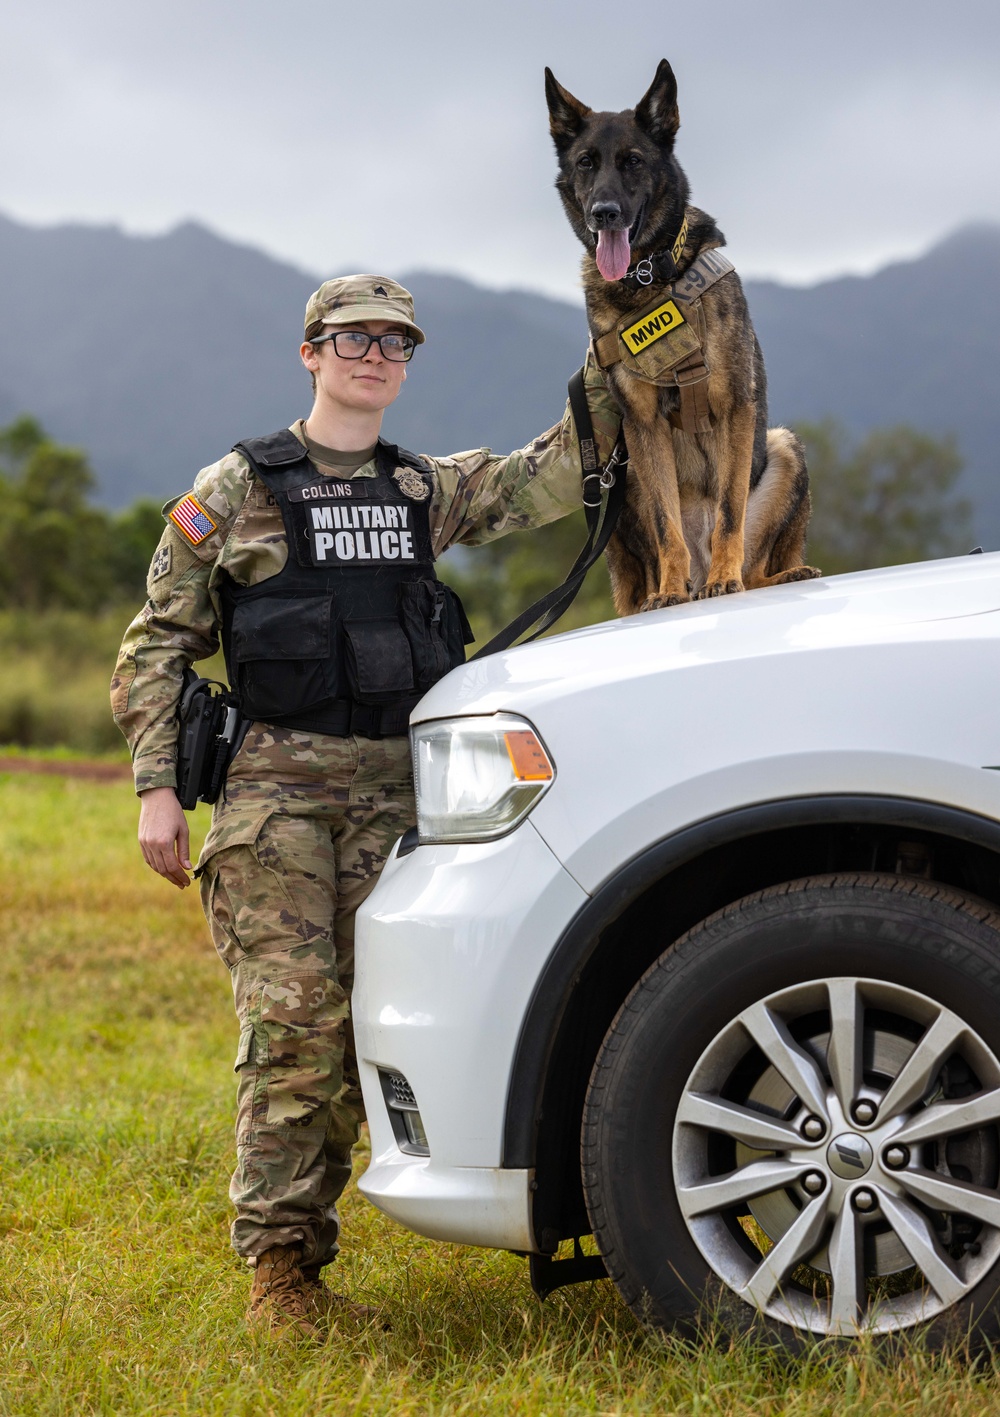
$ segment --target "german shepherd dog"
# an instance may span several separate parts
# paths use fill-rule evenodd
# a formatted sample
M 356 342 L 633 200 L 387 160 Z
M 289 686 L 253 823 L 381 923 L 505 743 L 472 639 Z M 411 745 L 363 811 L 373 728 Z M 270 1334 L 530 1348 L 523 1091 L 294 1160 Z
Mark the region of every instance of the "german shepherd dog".
M 700 329 L 701 352 L 687 366 L 688 383 L 700 383 L 698 406 L 689 388 L 686 419 L 679 371 L 676 382 L 650 382 L 616 351 L 630 329 L 654 331 L 638 317 L 653 316 L 688 277 L 688 293 L 702 281 L 700 257 L 726 243 L 713 218 L 689 204 L 689 184 L 672 151 L 679 124 L 676 81 L 669 62 L 661 60 L 651 87 L 633 111 L 593 113 L 545 71 L 550 128 L 560 162 L 556 186 L 573 229 L 584 246 L 583 279 L 589 327 L 598 351 L 613 350 L 604 374 L 621 409 L 632 474 L 625 506 L 606 550 L 615 604 L 620 615 L 817 576 L 821 572 L 803 563 L 810 504 L 806 464 L 800 441 L 786 428 L 767 429 L 765 372 L 739 278 L 725 257 L 714 260 L 715 275 L 700 298 L 700 313 L 673 301 L 665 321 L 687 308 L 689 329 Z

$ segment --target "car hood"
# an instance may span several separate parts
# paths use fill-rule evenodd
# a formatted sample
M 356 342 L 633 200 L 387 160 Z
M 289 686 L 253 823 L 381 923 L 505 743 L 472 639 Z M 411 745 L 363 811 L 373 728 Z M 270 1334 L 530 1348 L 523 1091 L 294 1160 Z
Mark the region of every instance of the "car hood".
M 829 577 L 683 605 L 602 623 L 502 652 L 455 669 L 424 696 L 411 715 L 411 722 L 514 708 L 530 716 L 532 704 L 563 698 L 595 684 L 627 681 L 708 664 L 921 638 L 940 639 L 949 635 L 948 621 L 955 621 L 955 634 L 967 617 L 1000 613 L 1000 552 Z

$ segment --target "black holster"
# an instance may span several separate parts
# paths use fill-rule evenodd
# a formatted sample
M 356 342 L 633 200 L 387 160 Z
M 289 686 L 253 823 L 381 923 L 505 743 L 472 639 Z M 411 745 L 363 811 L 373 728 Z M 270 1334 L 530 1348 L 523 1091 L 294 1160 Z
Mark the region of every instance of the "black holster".
M 230 765 L 243 742 L 251 721 L 242 715 L 236 697 L 221 684 L 198 676 L 190 668 L 185 670 L 182 694 L 178 710 L 179 725 L 176 792 L 183 810 L 192 810 L 198 801 L 213 803 L 217 800 Z

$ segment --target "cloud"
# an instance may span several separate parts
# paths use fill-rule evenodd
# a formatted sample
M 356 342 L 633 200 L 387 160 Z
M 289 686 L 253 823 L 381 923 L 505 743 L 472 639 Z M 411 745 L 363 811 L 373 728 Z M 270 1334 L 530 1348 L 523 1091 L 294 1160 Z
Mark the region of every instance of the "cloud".
M 992 3 L 954 3 L 946 13 L 923 0 L 805 6 L 798 0 L 717 0 L 710 9 L 669 0 L 636 0 L 626 9 L 597 0 L 561 4 L 383 0 L 377 11 L 327 0 L 175 0 L 169 8 L 133 0 L 44 0 L 11 13 L 0 60 L 0 207 L 26 220 L 119 222 L 131 230 L 158 231 L 190 216 L 321 274 L 357 264 L 390 272 L 417 267 L 456 271 L 486 283 L 575 293 L 579 253 L 551 187 L 553 167 L 541 81 L 543 64 L 594 107 L 627 107 L 640 97 L 665 52 L 679 76 L 682 120 L 679 150 L 698 199 L 720 220 L 744 272 L 798 279 L 871 266 L 895 254 L 913 252 L 966 219 L 1000 217 L 1000 102 L 993 92 L 1000 10 Z

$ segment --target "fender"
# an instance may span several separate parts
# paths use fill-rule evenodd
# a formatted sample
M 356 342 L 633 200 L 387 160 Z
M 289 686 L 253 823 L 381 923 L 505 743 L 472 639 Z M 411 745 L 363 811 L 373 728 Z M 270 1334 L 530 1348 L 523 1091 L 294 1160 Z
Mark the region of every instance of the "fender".
M 739 809 L 699 822 L 652 845 L 609 878 L 585 904 L 561 936 L 540 974 L 521 1027 L 513 1062 L 505 1112 L 502 1167 L 514 1170 L 534 1167 L 539 1113 L 552 1052 L 566 1009 L 584 967 L 596 949 L 602 932 L 651 886 L 687 862 L 716 847 L 781 828 L 838 824 L 869 824 L 931 832 L 1000 853 L 1000 821 L 937 803 L 882 796 L 844 794 L 780 800 Z

